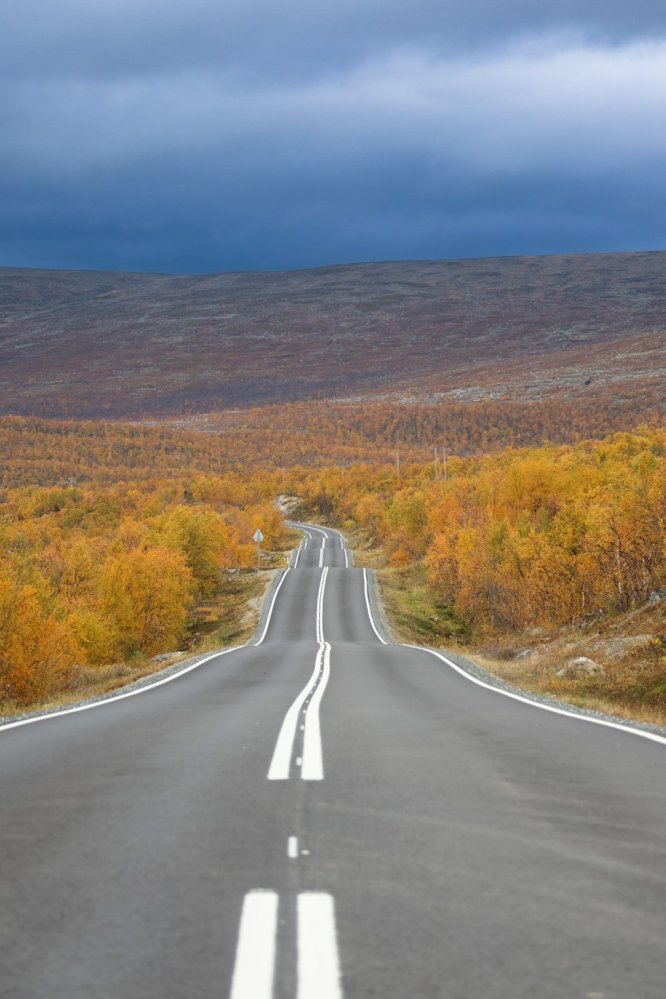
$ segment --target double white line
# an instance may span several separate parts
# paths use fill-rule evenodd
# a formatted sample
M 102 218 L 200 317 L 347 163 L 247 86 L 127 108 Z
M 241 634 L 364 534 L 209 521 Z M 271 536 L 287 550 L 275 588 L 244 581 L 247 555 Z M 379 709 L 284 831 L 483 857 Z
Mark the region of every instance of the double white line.
M 298 895 L 296 904 L 297 926 L 297 986 L 296 999 L 342 999 L 336 930 L 334 899 L 329 894 L 320 892 L 305 892 Z M 274 986 L 279 908 L 279 896 L 273 891 L 252 891 L 244 897 L 230 999 L 272 999 Z
M 322 543 L 320 548 L 319 563 L 319 568 L 323 567 L 324 552 L 329 542 L 333 548 L 332 542 L 337 538 L 340 544 L 340 548 L 344 554 L 345 568 L 349 568 L 349 559 L 348 550 L 345 545 L 343 536 L 338 532 L 330 529 L 330 535 L 321 529 L 313 527 L 308 529 L 299 525 L 298 528 L 304 533 L 304 538 L 296 553 L 294 561 L 293 568 L 297 568 L 301 553 L 307 549 L 308 541 L 314 541 L 312 530 L 322 535 Z
M 300 760 L 300 777 L 305 780 L 322 780 L 324 776 L 319 709 L 330 675 L 330 644 L 324 640 L 323 627 L 323 604 L 328 568 L 323 568 L 317 599 L 316 624 L 316 637 L 319 644 L 312 675 L 287 711 L 280 730 L 267 776 L 267 780 L 285 780 L 289 779 L 297 729 L 300 718 L 303 732 L 303 754 Z

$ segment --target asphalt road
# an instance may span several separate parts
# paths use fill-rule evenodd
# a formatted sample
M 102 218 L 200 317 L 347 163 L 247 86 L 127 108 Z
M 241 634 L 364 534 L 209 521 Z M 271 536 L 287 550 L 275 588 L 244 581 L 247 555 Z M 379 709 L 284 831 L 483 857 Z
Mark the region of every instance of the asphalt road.
M 355 999 L 359 997 L 470 999 L 662 999 L 666 992 L 666 746 L 645 737 L 537 708 L 476 685 L 429 652 L 386 643 L 366 601 L 366 573 L 352 567 L 339 534 L 312 527 L 280 583 L 261 642 L 220 656 L 154 689 L 90 709 L 0 731 L 1 999 L 271 999 Z

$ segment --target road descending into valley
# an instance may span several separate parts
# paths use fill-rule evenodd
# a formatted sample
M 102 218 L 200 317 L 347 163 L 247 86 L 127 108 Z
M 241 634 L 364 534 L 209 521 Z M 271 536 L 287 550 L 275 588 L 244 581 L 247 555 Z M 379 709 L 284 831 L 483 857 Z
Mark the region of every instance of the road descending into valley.
M 353 568 L 341 534 L 304 525 L 303 541 L 274 592 L 263 632 L 254 644 L 220 654 L 151 688 L 83 709 L 0 728 L 1 831 L 0 836 L 0 995 L 5 999 L 470 999 L 663 999 L 666 987 L 666 740 L 552 711 L 484 687 L 432 652 L 388 643 L 371 602 L 368 572 Z

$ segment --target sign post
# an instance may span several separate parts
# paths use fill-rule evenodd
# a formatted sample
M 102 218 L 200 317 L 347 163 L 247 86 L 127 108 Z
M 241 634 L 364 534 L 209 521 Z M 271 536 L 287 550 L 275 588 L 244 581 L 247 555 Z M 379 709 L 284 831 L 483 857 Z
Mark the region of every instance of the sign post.
M 261 571 L 260 570 L 261 546 L 261 542 L 265 539 L 260 529 L 257 529 L 254 535 L 252 540 L 257 543 L 257 572 Z

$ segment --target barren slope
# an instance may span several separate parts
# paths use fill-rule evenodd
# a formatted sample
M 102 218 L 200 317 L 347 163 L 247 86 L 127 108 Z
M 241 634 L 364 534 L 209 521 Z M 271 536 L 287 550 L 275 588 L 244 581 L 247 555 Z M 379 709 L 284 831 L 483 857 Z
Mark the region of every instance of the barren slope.
M 666 253 L 650 253 L 348 265 L 295 272 L 177 276 L 0 269 L 0 412 L 81 417 L 170 415 L 323 396 L 340 398 L 388 393 L 401 397 L 476 399 L 501 396 L 534 398 L 576 390 L 591 379 L 596 387 L 649 381 L 653 398 L 666 372 Z

